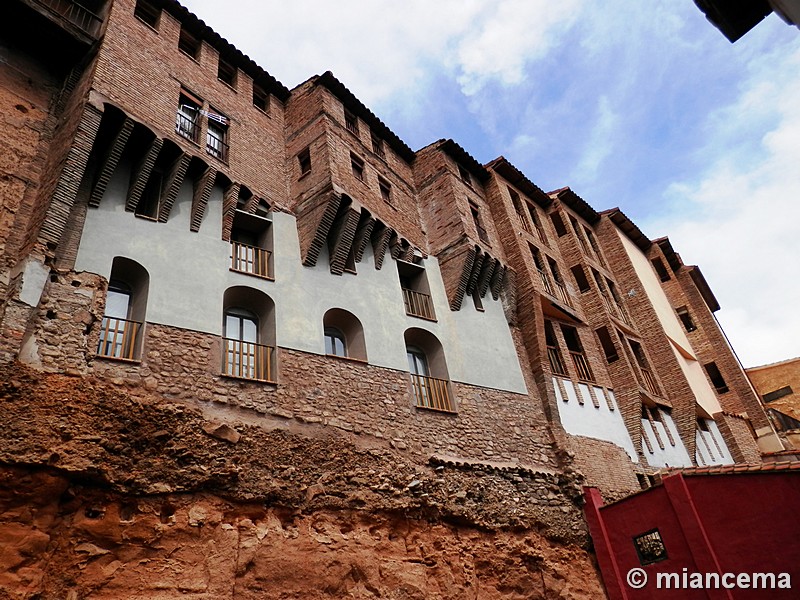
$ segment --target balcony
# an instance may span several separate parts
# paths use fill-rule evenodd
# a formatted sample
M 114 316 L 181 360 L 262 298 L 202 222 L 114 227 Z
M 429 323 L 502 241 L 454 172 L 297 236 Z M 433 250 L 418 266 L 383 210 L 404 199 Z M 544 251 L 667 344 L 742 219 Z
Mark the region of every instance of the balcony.
M 228 163 L 229 149 L 229 145 L 225 140 L 223 135 L 215 135 L 210 128 L 207 134 L 206 153 L 225 163 Z
M 581 352 L 570 351 L 574 366 L 578 374 L 578 379 L 586 381 L 592 381 L 594 380 L 587 360 L 584 354 Z
M 430 295 L 405 288 L 402 288 L 406 314 L 412 316 L 434 321 L 435 317 L 432 301 Z
M 569 307 L 574 308 L 572 300 L 564 284 L 549 277 L 547 273 L 541 269 L 538 269 L 539 275 L 546 292 L 550 295 Z
M 532 234 L 531 227 L 521 212 L 517 212 L 517 217 L 520 223 L 523 230 L 530 234 Z
M 410 374 L 415 403 L 417 407 L 447 412 L 455 412 L 449 390 L 448 381 L 431 377 L 413 374 Z
M 272 366 L 275 347 L 226 338 L 223 341 L 224 353 L 222 371 L 224 375 L 245 379 L 275 383 Z
M 557 348 L 553 346 L 547 346 L 547 351 L 550 365 L 552 373 L 556 375 L 566 376 L 567 374 L 565 369 L 559 352 Z
M 252 275 L 266 279 L 273 280 L 270 265 L 271 252 L 265 249 L 233 241 L 231 244 L 231 265 L 230 270 L 238 272 Z
M 659 389 L 654 376 L 652 372 L 646 368 L 640 366 L 641 374 L 642 372 L 644 386 L 648 392 L 659 397 L 660 395 Z
M 176 133 L 196 144 L 199 143 L 200 126 L 195 121 L 195 119 L 190 117 L 185 114 L 178 112 L 176 116 Z
M 68 22 L 90 37 L 96 40 L 99 36 L 102 23 L 102 19 L 91 11 L 78 3 L 71 0 L 32 0 L 32 4 L 38 5 L 42 7 L 48 12 Z
M 142 323 L 124 319 L 105 316 L 102 321 L 100 337 L 96 354 L 101 357 L 114 358 L 124 360 L 136 360 L 137 340 Z

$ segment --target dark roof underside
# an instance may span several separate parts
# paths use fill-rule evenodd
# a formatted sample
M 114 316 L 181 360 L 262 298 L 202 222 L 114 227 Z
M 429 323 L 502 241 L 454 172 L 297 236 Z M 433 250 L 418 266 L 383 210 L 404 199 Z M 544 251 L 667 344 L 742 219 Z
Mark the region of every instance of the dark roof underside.
M 683 264 L 679 256 L 674 250 L 668 237 L 664 237 L 654 241 L 658 244 L 666 258 L 673 272 L 677 272 Z
M 689 272 L 691 277 L 695 285 L 709 308 L 712 312 L 716 312 L 721 308 L 711 289 L 698 266 L 689 266 Z
M 653 244 L 630 219 L 618 208 L 614 208 L 604 212 L 601 214 L 607 214 L 611 220 L 642 252 L 646 253 Z
M 600 213 L 596 212 L 589 204 L 568 187 L 566 187 L 549 193 L 555 195 L 560 201 L 571 209 L 589 224 L 594 225 L 600 220 Z
M 552 198 L 541 189 L 533 183 L 520 171 L 504 157 L 500 156 L 486 165 L 486 168 L 496 172 L 507 181 L 543 208 L 547 208 L 552 202 Z
M 705 15 L 708 20 L 731 42 L 735 42 L 754 27 L 768 15 L 772 12 L 772 8 L 767 0 L 695 0 L 695 4 Z
M 465 168 L 480 181 L 484 184 L 490 177 L 489 172 L 474 158 L 463 148 L 452 139 L 438 141 L 439 148 L 450 156 L 458 163 Z

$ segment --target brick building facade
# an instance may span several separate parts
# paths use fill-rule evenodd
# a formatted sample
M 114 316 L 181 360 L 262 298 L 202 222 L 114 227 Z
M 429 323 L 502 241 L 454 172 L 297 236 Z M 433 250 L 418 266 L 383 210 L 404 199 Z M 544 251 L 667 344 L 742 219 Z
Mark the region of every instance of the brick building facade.
M 780 450 L 774 431 L 712 314 L 719 308 L 698 267 L 684 265 L 667 238 L 651 241 L 618 209 L 598 212 L 569 187 L 546 194 L 503 156 L 483 165 L 453 140 L 440 140 L 414 152 L 329 72 L 289 89 L 173 0 L 98 0 L 89 13 L 63 12 L 37 0 L 12 2 L 20 31 L 3 26 L 14 61 L 3 72 L 4 135 L 13 151 L 2 166 L 0 353 L 4 361 L 19 360 L 42 370 L 94 376 L 168 398 L 238 407 L 255 415 L 313 424 L 384 440 L 423 465 L 433 456 L 488 465 L 506 464 L 549 475 L 576 470 L 611 499 L 647 486 L 660 468 L 760 461 L 760 450 Z M 50 33 L 64 47 L 58 65 L 24 35 L 37 28 Z

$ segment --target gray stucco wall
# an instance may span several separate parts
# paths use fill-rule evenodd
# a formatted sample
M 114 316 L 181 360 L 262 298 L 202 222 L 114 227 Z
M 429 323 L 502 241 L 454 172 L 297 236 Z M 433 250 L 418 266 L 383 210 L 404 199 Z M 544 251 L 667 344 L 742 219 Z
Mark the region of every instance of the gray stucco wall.
M 114 175 L 99 208 L 89 208 L 76 262 L 76 269 L 109 276 L 114 256 L 123 256 L 137 261 L 148 271 L 150 278 L 146 321 L 218 335 L 222 334 L 223 293 L 231 286 L 246 286 L 265 292 L 275 303 L 276 341 L 277 346 L 324 355 L 323 316 L 329 308 L 338 307 L 354 313 L 363 327 L 369 363 L 398 370 L 408 370 L 404 342 L 404 331 L 412 326 L 430 331 L 442 343 L 451 380 L 519 393 L 527 393 L 515 348 L 500 302 L 484 298 L 484 312 L 479 312 L 468 301 L 459 312 L 450 311 L 436 258 L 428 258 L 424 264 L 434 303 L 437 323 L 406 316 L 395 262 L 387 258 L 381 270 L 375 270 L 371 246 L 357 266 L 357 274 L 331 275 L 326 250 L 322 251 L 315 268 L 302 267 L 295 217 L 282 213 L 273 214 L 274 282 L 230 271 L 230 244 L 222 240 L 222 188 L 213 189 L 199 233 L 189 231 L 192 183 L 185 181 L 166 224 L 135 217 L 123 209 L 131 167 L 122 163 Z

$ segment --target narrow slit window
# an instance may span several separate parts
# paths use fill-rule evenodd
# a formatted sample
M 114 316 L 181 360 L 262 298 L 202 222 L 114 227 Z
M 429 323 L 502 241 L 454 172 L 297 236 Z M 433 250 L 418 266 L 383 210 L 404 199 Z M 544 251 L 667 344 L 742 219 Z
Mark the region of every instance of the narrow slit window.
M 224 83 L 232 87 L 236 88 L 237 70 L 236 66 L 220 56 L 218 64 L 218 79 Z
M 311 164 L 310 149 L 308 146 L 297 155 L 297 156 L 300 173 L 301 177 L 311 172 Z
M 257 108 L 263 112 L 268 113 L 269 111 L 269 95 L 260 85 L 253 83 L 253 105 Z
M 361 158 L 356 155 L 351 153 L 350 157 L 351 161 L 351 166 L 353 175 L 360 181 L 364 181 L 364 162 Z
M 392 187 L 390 183 L 382 178 L 379 177 L 379 188 L 381 197 L 384 202 L 391 204 L 392 200 Z

